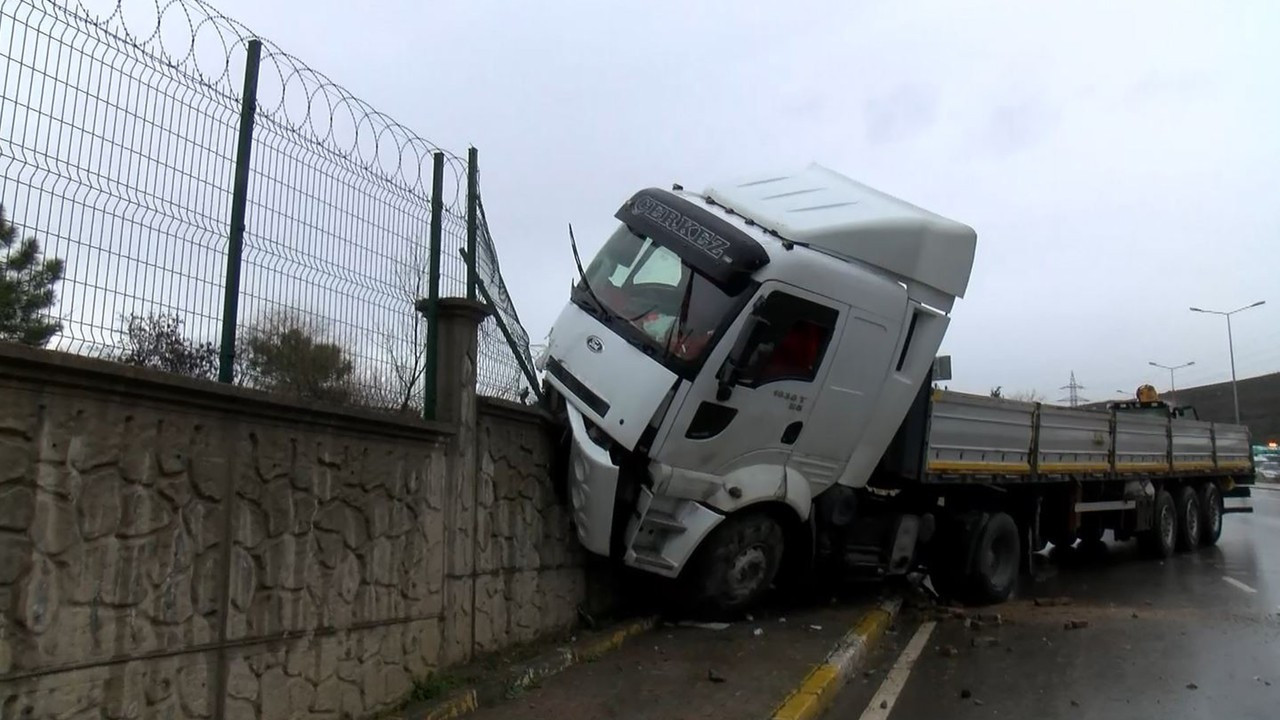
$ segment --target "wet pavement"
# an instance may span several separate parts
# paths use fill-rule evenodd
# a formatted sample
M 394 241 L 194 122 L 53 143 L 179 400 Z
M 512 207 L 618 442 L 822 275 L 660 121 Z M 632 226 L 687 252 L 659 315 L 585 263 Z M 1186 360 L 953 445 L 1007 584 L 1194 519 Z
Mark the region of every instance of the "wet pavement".
M 573 718 L 632 720 L 679 720 L 697 718 L 766 718 L 867 610 L 876 604 L 887 588 L 881 583 L 840 591 L 839 598 L 775 604 L 725 627 L 666 624 L 632 640 L 598 660 L 577 665 L 498 706 L 467 716 L 479 720 L 566 720 Z
M 1280 718 L 1280 492 L 1263 489 L 1254 492 L 1255 513 L 1227 515 L 1219 545 L 1159 562 L 1141 558 L 1134 543 L 1108 543 L 1105 553 L 1069 552 L 1043 565 L 1035 581 L 1024 580 L 1016 600 L 981 612 L 1000 614 L 999 624 L 989 620 L 977 628 L 935 612 L 904 612 L 896 629 L 826 714 L 827 720 L 946 718 L 1107 718 L 1176 720 L 1186 718 Z M 913 637 L 925 637 L 917 661 L 905 663 L 902 651 Z M 1070 605 L 1047 606 L 1047 598 L 1070 597 Z

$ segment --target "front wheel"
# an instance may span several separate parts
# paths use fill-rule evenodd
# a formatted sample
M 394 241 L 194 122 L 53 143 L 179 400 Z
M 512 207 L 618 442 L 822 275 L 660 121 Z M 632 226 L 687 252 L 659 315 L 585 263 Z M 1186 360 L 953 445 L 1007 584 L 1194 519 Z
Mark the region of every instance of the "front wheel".
M 779 570 L 785 548 L 784 532 L 777 520 L 765 513 L 748 512 L 726 518 L 705 540 L 694 560 L 686 571 L 695 606 L 698 610 L 720 614 L 736 612 L 748 608 L 761 598 L 771 585 Z
M 1215 482 L 1209 481 L 1201 486 L 1198 493 L 1201 518 L 1200 543 L 1204 546 L 1211 546 L 1217 543 L 1221 535 L 1223 524 L 1223 499 L 1220 490 Z

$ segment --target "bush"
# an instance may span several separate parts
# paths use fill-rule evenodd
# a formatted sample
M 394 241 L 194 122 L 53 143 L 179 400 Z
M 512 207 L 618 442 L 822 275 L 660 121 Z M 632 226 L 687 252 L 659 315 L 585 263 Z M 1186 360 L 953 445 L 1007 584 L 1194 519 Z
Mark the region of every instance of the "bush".
M 341 345 L 323 340 L 323 328 L 317 323 L 291 312 L 276 312 L 268 315 L 246 331 L 240 343 L 244 384 L 297 398 L 349 404 L 357 401 L 359 396 L 354 378 L 354 364 Z
M 155 369 L 201 379 L 212 379 L 216 377 L 218 365 L 218 348 L 211 342 L 195 342 L 182 334 L 183 320 L 177 315 L 149 313 L 146 317 L 136 314 L 129 317 L 126 340 L 127 349 L 119 359 L 126 364 Z

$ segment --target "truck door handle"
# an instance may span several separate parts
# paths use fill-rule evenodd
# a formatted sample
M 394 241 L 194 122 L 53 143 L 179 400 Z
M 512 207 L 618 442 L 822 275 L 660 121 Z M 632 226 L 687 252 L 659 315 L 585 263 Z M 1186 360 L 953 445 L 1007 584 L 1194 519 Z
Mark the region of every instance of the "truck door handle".
M 797 421 L 791 423 L 785 428 L 780 441 L 785 445 L 791 445 L 798 439 L 803 427 L 803 421 Z

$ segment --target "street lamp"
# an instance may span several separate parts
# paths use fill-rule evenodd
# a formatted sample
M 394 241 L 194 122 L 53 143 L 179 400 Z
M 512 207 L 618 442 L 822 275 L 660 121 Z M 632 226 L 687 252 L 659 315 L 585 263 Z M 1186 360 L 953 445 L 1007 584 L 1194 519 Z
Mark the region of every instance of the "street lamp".
M 1190 311 L 1202 313 L 1218 315 L 1226 317 L 1227 323 L 1232 379 L 1232 386 L 1236 424 L 1240 424 L 1240 414 L 1234 357 L 1233 340 L 1231 325 L 1231 315 L 1266 304 L 1264 299 L 1229 312 L 1217 311 L 1191 307 Z
M 1177 370 L 1192 366 L 1196 363 L 1193 361 L 1188 362 L 1181 365 L 1173 366 L 1164 365 L 1153 361 L 1149 361 L 1149 365 L 1167 370 L 1170 372 L 1170 393 L 1173 393 L 1176 389 L 1174 379 L 1174 372 Z

